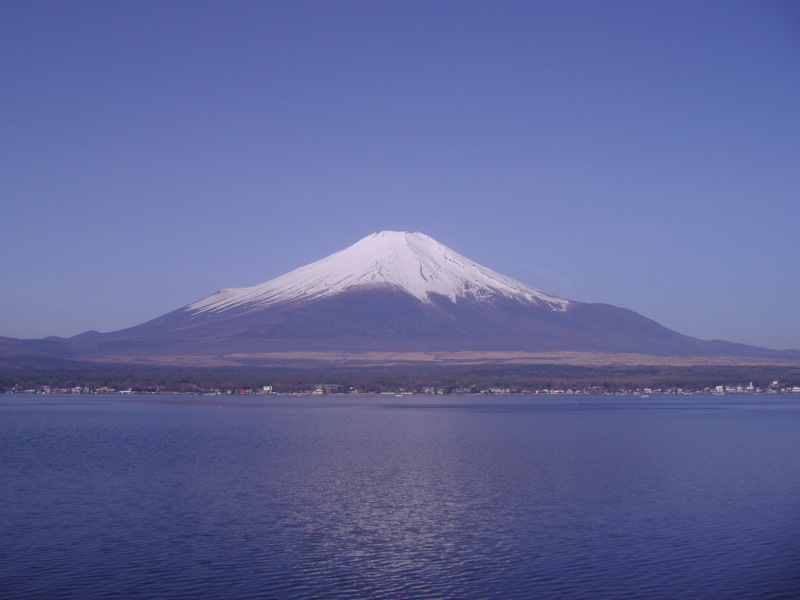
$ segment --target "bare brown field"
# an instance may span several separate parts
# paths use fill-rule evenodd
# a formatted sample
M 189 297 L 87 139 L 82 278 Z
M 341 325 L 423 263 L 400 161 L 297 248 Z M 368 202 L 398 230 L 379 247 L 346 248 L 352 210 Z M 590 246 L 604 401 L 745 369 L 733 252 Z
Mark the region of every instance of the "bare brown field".
M 799 366 L 800 361 L 726 356 L 691 357 L 579 352 L 470 351 L 450 352 L 342 352 L 298 351 L 253 354 L 201 355 L 175 355 L 134 357 L 126 356 L 110 356 L 91 362 L 190 367 L 214 367 L 243 366 L 262 367 L 295 365 L 300 366 L 312 366 L 316 365 L 360 367 L 432 365 L 530 365 L 547 364 L 593 367 L 670 366 L 686 367 L 697 366 Z

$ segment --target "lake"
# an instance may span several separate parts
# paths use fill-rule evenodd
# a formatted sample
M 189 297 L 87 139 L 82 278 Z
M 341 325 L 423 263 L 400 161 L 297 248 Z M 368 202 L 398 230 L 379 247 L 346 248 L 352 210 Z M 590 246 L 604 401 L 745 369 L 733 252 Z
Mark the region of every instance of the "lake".
M 58 396 L 4 395 L 0 399 L 0 597 L 19 599 L 355 598 L 762 599 L 800 599 L 800 399 L 796 396 L 687 397 L 529 396 L 286 397 L 282 396 Z

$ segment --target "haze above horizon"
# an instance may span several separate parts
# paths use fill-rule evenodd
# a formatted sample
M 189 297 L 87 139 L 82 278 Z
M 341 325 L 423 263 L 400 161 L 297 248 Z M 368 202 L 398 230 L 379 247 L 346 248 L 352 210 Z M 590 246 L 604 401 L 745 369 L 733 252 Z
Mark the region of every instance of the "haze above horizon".
M 797 247 L 800 206 L 800 8 L 793 2 L 554 3 L 424 2 L 169 3 L 164 2 L 6 2 L 0 5 L 0 132 L 0 217 L 2 224 L 0 335 L 18 337 L 71 336 L 87 330 L 111 331 L 135 325 L 227 288 L 257 285 L 328 255 L 380 230 L 420 231 L 489 269 L 565 298 L 626 307 L 684 334 L 778 348 L 800 348 L 800 264 Z

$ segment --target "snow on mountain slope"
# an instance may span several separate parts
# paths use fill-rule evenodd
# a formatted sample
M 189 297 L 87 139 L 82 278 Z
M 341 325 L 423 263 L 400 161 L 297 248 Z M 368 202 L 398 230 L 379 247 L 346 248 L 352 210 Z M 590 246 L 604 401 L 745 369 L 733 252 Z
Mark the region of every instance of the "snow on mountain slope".
M 456 302 L 460 298 L 471 298 L 485 302 L 497 295 L 547 307 L 554 311 L 564 311 L 570 302 L 556 295 L 542 291 L 488 269 L 455 252 L 428 236 L 421 233 L 383 231 L 367 236 L 346 249 L 257 286 L 223 289 L 213 295 L 187 306 L 185 310 L 196 313 L 225 311 L 229 309 L 260 309 L 285 302 L 331 296 L 354 288 L 367 287 L 392 287 L 401 289 L 425 303 L 431 302 L 429 294 L 438 294 Z

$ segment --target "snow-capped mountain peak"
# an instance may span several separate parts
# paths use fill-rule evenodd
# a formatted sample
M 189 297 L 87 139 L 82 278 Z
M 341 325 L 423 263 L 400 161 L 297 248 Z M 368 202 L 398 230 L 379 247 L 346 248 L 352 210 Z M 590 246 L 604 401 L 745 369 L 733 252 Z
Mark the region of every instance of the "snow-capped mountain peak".
M 421 233 L 383 231 L 365 237 L 348 248 L 259 285 L 241 288 L 224 289 L 213 295 L 187 306 L 186 310 L 194 312 L 218 312 L 230 309 L 260 309 L 290 301 L 327 297 L 357 288 L 376 287 L 389 287 L 402 290 L 414 296 L 424 303 L 431 302 L 430 295 L 435 294 L 449 298 L 453 303 L 464 297 L 486 302 L 497 295 L 547 307 L 554 311 L 564 311 L 569 303 L 566 299 L 540 290 L 495 272 L 474 262 Z

